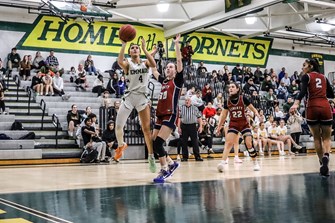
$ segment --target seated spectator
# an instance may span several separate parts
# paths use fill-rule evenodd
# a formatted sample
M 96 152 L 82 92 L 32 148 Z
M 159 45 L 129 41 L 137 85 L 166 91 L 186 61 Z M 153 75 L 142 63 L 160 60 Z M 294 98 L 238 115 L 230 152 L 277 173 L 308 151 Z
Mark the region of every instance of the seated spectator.
M 278 122 L 279 120 L 280 122 L 280 120 L 285 118 L 285 114 L 280 110 L 278 105 L 276 105 L 274 109 L 274 120 Z
M 196 72 L 197 74 L 197 76 L 206 77 L 207 75 L 207 69 L 204 65 L 204 62 L 202 61 L 200 61 L 199 65 Z
M 286 87 L 284 82 L 281 82 L 279 87 L 278 88 L 277 98 L 280 99 L 282 99 L 286 101 L 286 100 L 288 96 L 288 91 L 287 87 Z
M 254 79 L 252 71 L 250 67 L 247 67 L 244 73 L 244 76 L 243 83 L 247 83 L 250 78 L 253 78 Z
M 47 72 L 45 76 L 42 78 L 43 86 L 44 90 L 45 88 L 45 94 L 46 96 L 50 96 L 49 93 L 50 90 L 51 95 L 54 96 L 53 85 L 53 80 L 50 74 L 50 72 Z
M 286 103 L 283 105 L 283 109 L 284 113 L 287 117 L 288 119 L 289 111 L 291 107 L 294 103 L 294 101 L 292 97 L 290 96 L 289 96 Z
M 74 103 L 71 107 L 71 109 L 68 113 L 67 116 L 68 130 L 68 134 L 70 138 L 74 138 L 73 137 L 77 130 L 76 128 L 80 125 L 81 121 L 81 118 L 76 105 Z
M 107 89 L 110 93 L 111 94 L 115 94 L 118 99 L 119 97 L 119 86 L 118 84 L 119 78 L 117 73 L 114 73 L 112 77 L 107 84 Z
M 111 150 L 113 150 L 117 149 L 118 145 L 116 138 L 115 131 L 115 126 L 114 121 L 111 120 L 107 122 L 107 124 L 106 128 L 104 131 L 102 135 L 102 139 L 106 144 L 106 156 L 109 158 L 107 158 L 109 161 L 112 156 Z
M 57 69 L 58 71 L 59 63 L 57 57 L 54 56 L 54 51 L 52 50 L 50 50 L 50 55 L 46 58 L 46 62 L 49 69 L 51 69 L 54 73 Z
M 39 69 L 43 67 L 44 66 L 45 68 L 46 64 L 44 59 L 41 55 L 41 52 L 39 51 L 37 51 L 34 59 L 32 63 L 32 64 L 31 68 L 34 69 Z
M 267 106 L 273 108 L 274 106 L 279 104 L 276 96 L 274 93 L 273 89 L 271 87 L 268 92 L 265 96 L 265 100 L 267 101 Z
M 115 102 L 114 100 L 114 106 L 112 107 L 110 107 L 109 114 L 109 120 L 111 120 L 115 121 L 120 107 L 121 101 L 116 100 Z
M 278 152 L 279 150 L 279 155 L 284 156 L 285 156 L 284 145 L 284 143 L 280 140 L 279 139 L 279 132 L 278 130 L 276 121 L 273 121 L 270 127 L 267 128 L 269 139 L 271 140 L 277 144 Z M 270 148 L 269 146 L 269 155 L 271 155 Z
M 244 84 L 243 91 L 244 93 L 251 96 L 255 90 L 258 94 L 258 89 L 254 83 L 254 79 L 251 77 L 250 77 L 245 85 Z
M 276 74 L 272 76 L 271 79 L 272 87 L 276 93 L 278 86 L 278 80 Z
M 283 143 L 288 145 L 289 155 L 293 155 L 296 154 L 292 152 L 291 150 L 292 145 L 293 145 L 295 149 L 301 149 L 302 147 L 295 142 L 291 136 L 287 134 L 287 128 L 285 124 L 286 124 L 284 119 L 281 119 L 280 121 L 280 125 L 277 127 L 278 131 L 278 140 L 282 141 Z
M 294 74 L 290 77 L 291 83 L 291 85 L 293 81 L 299 81 L 299 76 L 298 71 L 294 71 Z
M 284 83 L 284 86 L 289 87 L 291 83 L 291 81 L 289 77 L 288 78 L 288 73 L 285 73 L 284 77 L 280 80 L 280 83 Z
M 208 119 L 212 117 L 216 114 L 216 109 L 212 107 L 212 103 L 210 102 L 209 101 L 207 105 L 204 109 L 202 113 L 203 113 L 203 118 L 204 116 L 207 120 Z
M 224 100 L 223 96 L 221 92 L 220 91 L 214 99 L 213 102 L 213 108 L 217 109 L 218 107 L 219 102 L 221 105 L 222 106 L 224 102 Z
M 284 78 L 286 71 L 285 67 L 282 67 L 282 69 L 278 75 L 278 82 L 281 82 L 282 78 Z
M 267 129 L 271 126 L 274 121 L 274 116 L 273 115 L 269 115 L 269 116 L 266 122 L 265 123 L 265 128 Z
M 37 95 L 41 95 L 42 97 L 43 93 L 43 89 L 44 85 L 43 84 L 41 72 L 37 72 L 35 76 L 33 76 L 32 80 L 31 87 L 36 93 Z
M 100 106 L 107 108 L 109 108 L 113 106 L 112 99 L 109 97 L 110 95 L 108 90 L 105 90 L 103 94 L 102 101 L 102 105 Z
M 197 90 L 195 95 L 192 96 L 191 99 L 192 104 L 196 106 L 199 110 L 201 112 L 203 111 L 205 107 L 204 104 L 204 103 L 201 97 L 201 91 L 199 90 Z
M 73 83 L 77 78 L 77 73 L 75 67 L 72 66 L 70 69 L 69 73 L 70 77 L 70 82 Z
M 207 121 L 207 119 L 206 118 L 202 118 L 202 128 L 200 132 L 198 134 L 199 139 L 202 149 L 207 149 L 208 151 L 208 156 L 210 153 L 214 153 L 213 148 L 212 150 L 213 140 L 213 136 L 212 132 L 211 127 Z M 210 158 L 212 157 L 207 157 Z
M 11 53 L 8 54 L 7 59 L 7 67 L 9 71 L 10 74 L 12 70 L 14 68 L 15 68 L 19 69 L 20 65 L 21 58 L 19 54 L 17 52 L 17 48 L 13 47 L 15 48 L 12 48 Z
M 104 90 L 105 90 L 103 77 L 100 73 L 94 81 L 92 91 L 93 93 L 97 93 L 97 95 L 99 98 Z
M 255 108 L 260 109 L 261 105 L 261 100 L 260 96 L 259 96 L 257 91 L 253 91 L 250 99 L 251 102 Z
M 270 88 L 274 89 L 273 88 L 271 80 L 271 76 L 269 75 L 267 76 L 266 76 L 264 81 L 262 82 L 261 86 L 261 90 L 264 91 L 268 92 Z
M 216 83 L 220 82 L 219 78 L 218 77 L 217 71 L 215 70 L 213 70 L 209 78 L 213 84 Z
M 5 89 L 3 85 L 2 86 L 2 82 L 0 82 L 0 114 L 7 114 L 5 110 L 5 102 L 4 93 Z
M 265 114 L 264 116 L 264 112 L 261 108 L 259 111 L 259 116 L 255 116 L 254 120 L 254 124 L 258 126 L 259 126 L 260 123 L 265 123 L 266 119 Z
M 83 64 L 79 64 L 78 67 L 77 72 L 78 76 L 76 80 L 75 79 L 76 87 L 77 92 L 79 89 L 80 88 L 85 91 L 87 90 L 85 89 L 89 87 L 88 82 L 86 76 L 86 72 L 83 67 L 84 67 Z
M 115 73 L 119 76 L 118 77 L 122 76 L 123 74 L 123 70 L 119 65 L 116 57 L 116 61 L 113 63 L 111 73 L 110 71 L 110 76 L 113 77 Z
M 59 71 L 58 70 L 55 74 L 55 76 L 53 78 L 53 89 L 55 93 L 56 94 L 57 94 L 62 97 L 63 100 L 68 100 L 71 96 L 67 94 L 65 94 L 64 89 L 64 83 L 63 79 L 60 75 Z
M 0 82 L 1 82 L 4 89 L 5 91 L 7 88 L 5 81 L 6 68 L 3 67 L 3 63 L 0 57 Z
M 92 110 L 93 109 L 89 106 L 88 105 L 85 109 L 84 113 L 81 114 L 81 122 L 83 122 L 85 118 L 89 117 L 92 113 L 93 115 Z
M 202 90 L 202 99 L 206 104 L 213 101 L 212 90 L 212 89 L 209 83 L 206 83 Z
M 20 63 L 20 69 L 19 74 L 22 80 L 27 80 L 30 76 L 31 65 L 28 60 L 28 56 L 26 54 L 23 58 L 23 59 Z
M 93 123 L 91 118 L 86 118 L 85 121 L 85 127 L 84 125 L 81 129 L 81 132 L 83 140 L 84 146 L 85 144 L 86 148 L 89 148 L 93 150 L 97 150 L 98 153 L 97 160 L 94 161 L 97 162 L 109 162 L 109 160 L 106 160 L 105 157 L 106 152 L 106 148 L 96 133 L 95 129 L 92 125 L 92 123 Z
M 90 56 L 89 54 L 84 64 L 84 68 L 86 72 L 90 75 L 95 74 L 93 75 L 97 75 L 97 72 L 93 62 L 91 54 Z
M 125 93 L 125 89 L 126 91 L 127 86 L 125 78 L 125 76 L 121 76 L 119 81 L 118 82 L 119 96 L 122 97 Z
M 264 151 L 267 144 L 268 146 L 268 152 L 270 156 L 271 154 L 272 145 L 275 144 L 277 145 L 277 148 L 285 147 L 284 146 L 283 142 L 277 140 L 271 139 L 269 137 L 268 132 L 265 128 L 265 124 L 261 122 L 259 125 L 259 137 L 261 141 L 260 147 L 261 146 L 262 147 L 262 151 Z M 265 154 L 261 152 L 261 148 L 259 148 L 260 150 L 260 155 L 264 155 Z
M 254 74 L 254 80 L 255 84 L 259 84 L 263 82 L 265 78 L 264 75 L 260 69 L 260 67 L 258 66 L 255 71 Z
M 290 95 L 294 98 L 296 98 L 296 96 L 300 93 L 299 86 L 294 79 L 291 84 L 288 88 L 288 91 Z
M 188 89 L 186 94 L 185 97 L 190 97 L 191 98 L 195 93 L 195 87 L 193 86 L 189 89 Z

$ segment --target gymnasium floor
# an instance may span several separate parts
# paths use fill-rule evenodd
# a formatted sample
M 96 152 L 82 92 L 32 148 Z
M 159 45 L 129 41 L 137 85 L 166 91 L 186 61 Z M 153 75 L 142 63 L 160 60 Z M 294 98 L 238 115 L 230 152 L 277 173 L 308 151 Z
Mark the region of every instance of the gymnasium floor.
M 315 155 L 310 155 L 306 157 L 282 157 L 274 156 L 260 159 L 261 171 L 257 172 L 252 171 L 252 162 L 245 158 L 243 164 L 233 164 L 232 157 L 224 173 L 218 173 L 215 168 L 219 160 L 206 160 L 202 162 L 190 161 L 181 165 L 167 184 L 155 184 L 151 183 L 156 174 L 149 173 L 146 162 L 136 161 L 126 161 L 120 164 L 100 165 L 60 165 L 0 167 L 1 182 L 0 187 L 0 223 L 57 222 L 95 223 L 128 222 L 148 222 L 171 223 L 178 222 L 262 222 L 266 223 L 287 222 L 335 222 L 335 172 L 327 179 L 321 178 L 318 174 L 319 167 Z M 334 170 L 334 162 L 332 158 L 330 168 Z

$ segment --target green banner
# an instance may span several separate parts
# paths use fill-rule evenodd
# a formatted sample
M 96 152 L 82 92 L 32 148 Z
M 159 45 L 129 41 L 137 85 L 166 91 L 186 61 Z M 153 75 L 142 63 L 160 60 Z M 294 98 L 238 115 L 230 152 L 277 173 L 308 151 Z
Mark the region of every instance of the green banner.
M 311 58 L 318 60 L 320 67 L 320 72 L 324 74 L 324 59 L 322 54 L 313 53 L 312 55 L 311 53 Z
M 228 12 L 245 6 L 251 4 L 251 0 L 225 0 L 225 12 Z

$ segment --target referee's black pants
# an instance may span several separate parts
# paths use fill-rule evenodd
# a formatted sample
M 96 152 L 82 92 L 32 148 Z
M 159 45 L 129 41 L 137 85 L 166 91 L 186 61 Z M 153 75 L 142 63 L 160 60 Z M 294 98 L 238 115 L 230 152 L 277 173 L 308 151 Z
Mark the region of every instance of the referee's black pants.
M 181 124 L 182 136 L 181 135 L 182 141 L 182 154 L 184 159 L 188 159 L 188 153 L 189 155 L 188 148 L 188 139 L 190 136 L 192 147 L 193 147 L 193 151 L 195 158 L 196 159 L 200 158 L 199 146 L 198 141 L 198 136 L 197 127 L 196 123 L 192 124 Z

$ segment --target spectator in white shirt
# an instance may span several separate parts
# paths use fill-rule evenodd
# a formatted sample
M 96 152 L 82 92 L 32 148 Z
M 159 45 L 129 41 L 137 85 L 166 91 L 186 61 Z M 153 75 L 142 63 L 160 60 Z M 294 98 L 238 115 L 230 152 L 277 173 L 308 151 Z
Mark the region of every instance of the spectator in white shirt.
M 287 128 L 285 124 L 285 120 L 283 119 L 280 120 L 280 125 L 277 127 L 278 131 L 278 139 L 284 143 L 288 145 L 289 155 L 293 155 L 296 154 L 291 151 L 292 144 L 297 149 L 301 149 L 302 147 L 295 142 L 290 135 L 287 134 Z
M 199 110 L 202 114 L 202 112 L 204 109 L 205 108 L 204 103 L 202 99 L 202 94 L 200 90 L 197 90 L 195 95 L 192 96 L 191 99 L 192 104 L 196 106 Z
M 268 133 L 269 139 L 273 140 L 277 143 L 277 147 L 280 155 L 284 156 L 285 155 L 284 148 L 284 143 L 281 141 L 280 141 L 278 136 L 279 134 L 277 127 L 277 125 L 276 121 L 273 121 L 270 127 L 268 127 Z M 269 155 L 271 154 L 270 151 L 270 146 L 269 149 Z

